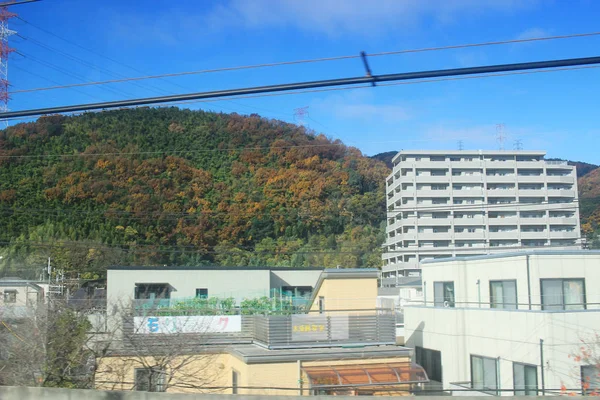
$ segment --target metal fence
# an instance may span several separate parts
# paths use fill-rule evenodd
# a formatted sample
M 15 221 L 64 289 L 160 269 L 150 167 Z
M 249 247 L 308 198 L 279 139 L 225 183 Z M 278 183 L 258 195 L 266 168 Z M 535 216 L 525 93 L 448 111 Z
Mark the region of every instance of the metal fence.
M 367 314 L 363 313 L 357 314 L 338 314 L 328 315 L 298 314 L 286 316 L 254 316 L 253 337 L 255 343 L 270 349 L 275 349 L 328 346 L 337 345 L 372 345 L 395 344 L 396 337 L 395 330 L 395 316 L 391 313 L 374 312 Z

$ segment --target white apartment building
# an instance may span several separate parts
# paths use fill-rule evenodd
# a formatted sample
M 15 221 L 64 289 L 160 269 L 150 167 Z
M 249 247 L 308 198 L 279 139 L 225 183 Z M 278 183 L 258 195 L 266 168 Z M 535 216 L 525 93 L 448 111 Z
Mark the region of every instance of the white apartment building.
M 600 392 L 600 367 L 598 335 L 600 331 L 600 251 L 576 250 L 532 250 L 530 251 L 426 261 L 422 266 L 424 302 L 404 306 L 404 315 L 406 346 L 415 348 L 416 362 L 424 368 L 431 380 L 440 383 L 444 390 L 459 389 L 452 394 L 473 394 L 512 395 L 561 394 L 563 387 L 568 393 Z M 587 358 L 583 355 L 586 350 L 593 354 Z
M 567 249 L 581 248 L 576 169 L 565 162 L 544 160 L 545 151 L 479 151 L 401 151 L 393 159 L 393 173 L 387 177 L 387 219 L 386 240 L 383 246 L 382 277 L 407 276 L 418 276 L 420 261 L 457 256 L 483 255 L 507 250 L 540 248 Z

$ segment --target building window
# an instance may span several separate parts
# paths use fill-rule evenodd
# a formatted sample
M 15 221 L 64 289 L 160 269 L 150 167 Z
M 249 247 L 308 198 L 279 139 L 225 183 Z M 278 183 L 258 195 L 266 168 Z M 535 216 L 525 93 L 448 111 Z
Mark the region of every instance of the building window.
M 582 393 L 582 395 L 598 395 L 600 392 L 600 367 L 597 365 L 589 365 L 585 366 L 581 366 Z
M 239 372 L 235 370 L 232 370 L 232 394 L 238 394 L 239 376 Z
M 164 392 L 166 389 L 166 375 L 164 371 L 151 368 L 135 368 L 135 391 L 158 392 Z
M 209 298 L 208 297 L 208 289 L 206 288 L 197 288 L 196 291 L 196 298 L 205 299 Z
M 423 367 L 429 379 L 436 382 L 442 383 L 442 375 L 441 352 L 439 351 L 416 346 L 415 349 L 415 356 L 417 364 Z
M 575 279 L 541 279 L 541 284 L 542 310 L 574 310 L 586 308 L 585 291 L 585 285 L 583 277 Z
M 10 289 L 4 291 L 4 298 L 3 296 L 4 303 L 16 303 L 17 291 L 15 290 L 10 290 Z
M 516 285 L 516 280 L 504 280 L 500 281 L 490 281 L 490 308 L 511 309 L 517 309 L 518 307 Z
M 434 282 L 434 306 L 439 307 L 454 307 L 455 305 L 454 282 Z
M 165 283 L 151 284 L 136 283 L 135 290 L 135 299 L 170 299 L 170 285 Z
M 477 389 L 493 395 L 498 395 L 498 383 L 497 364 L 497 360 L 492 358 L 471 355 L 471 385 L 473 389 Z
M 536 366 L 518 363 L 513 363 L 513 387 L 515 396 L 524 395 L 533 396 L 538 395 L 537 370 Z

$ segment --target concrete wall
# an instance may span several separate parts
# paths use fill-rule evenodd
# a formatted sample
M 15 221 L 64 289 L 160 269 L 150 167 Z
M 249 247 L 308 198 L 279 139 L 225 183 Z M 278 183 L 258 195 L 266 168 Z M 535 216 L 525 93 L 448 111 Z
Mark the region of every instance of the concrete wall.
M 0 282 L 0 306 L 25 306 L 35 304 L 40 300 L 44 300 L 42 299 L 43 294 L 41 288 L 37 288 L 26 284 L 11 284 L 8 282 Z M 16 303 L 4 303 L 4 292 L 16 292 Z
M 553 278 L 585 278 L 587 309 L 600 309 L 600 289 L 597 284 L 600 280 L 600 252 L 584 251 L 576 251 L 571 253 L 566 252 L 562 254 L 549 252 L 545 255 L 539 254 L 529 254 L 529 286 L 527 274 L 527 255 L 508 257 L 473 259 L 455 259 L 451 261 L 428 263 L 422 264 L 422 273 L 425 301 L 429 304 L 433 304 L 434 296 L 434 282 L 454 281 L 456 307 L 464 306 L 479 307 L 479 301 L 482 307 L 489 307 L 490 297 L 490 289 L 489 282 L 495 280 L 516 280 L 519 309 L 528 309 L 528 287 L 530 287 L 532 309 L 541 309 L 541 288 L 540 279 Z
M 58 389 L 50 388 L 9 387 L 0 387 L 0 399 L 5 400 L 35 400 L 39 399 L 52 400 L 77 400 L 81 399 L 92 400 L 162 400 L 171 399 L 175 400 L 180 399 L 190 400 L 194 399 L 203 400 L 260 400 L 265 398 L 264 395 L 246 395 L 242 394 L 236 395 L 212 394 L 173 394 L 157 393 L 135 392 L 113 392 L 90 390 Z M 269 397 L 270 400 L 287 400 L 300 399 L 300 396 L 280 396 L 274 395 Z M 418 396 L 419 400 L 439 400 L 439 397 L 433 396 Z M 352 396 L 336 396 L 336 399 L 343 400 L 350 400 L 356 398 Z M 541 400 L 545 397 L 537 396 L 530 396 L 526 399 L 533 400 Z M 473 400 L 489 400 L 489 397 L 477 396 L 479 397 L 472 397 Z M 315 396 L 311 399 L 330 399 L 330 396 Z M 406 397 L 387 397 L 391 399 L 398 398 L 406 399 Z M 572 399 L 584 399 L 580 397 L 572 397 Z

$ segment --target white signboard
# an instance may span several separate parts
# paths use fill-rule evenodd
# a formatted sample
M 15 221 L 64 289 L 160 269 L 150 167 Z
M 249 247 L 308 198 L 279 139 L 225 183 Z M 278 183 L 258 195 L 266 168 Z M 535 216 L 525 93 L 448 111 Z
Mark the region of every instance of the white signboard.
M 155 333 L 162 334 L 189 333 L 228 333 L 241 332 L 241 315 L 230 315 L 228 316 L 186 316 L 134 317 L 134 332 L 137 334 L 151 334 Z
M 349 335 L 348 328 L 348 317 L 344 315 L 331 316 L 317 315 L 292 315 L 291 321 L 292 323 L 292 341 L 311 341 L 338 340 L 348 339 Z

